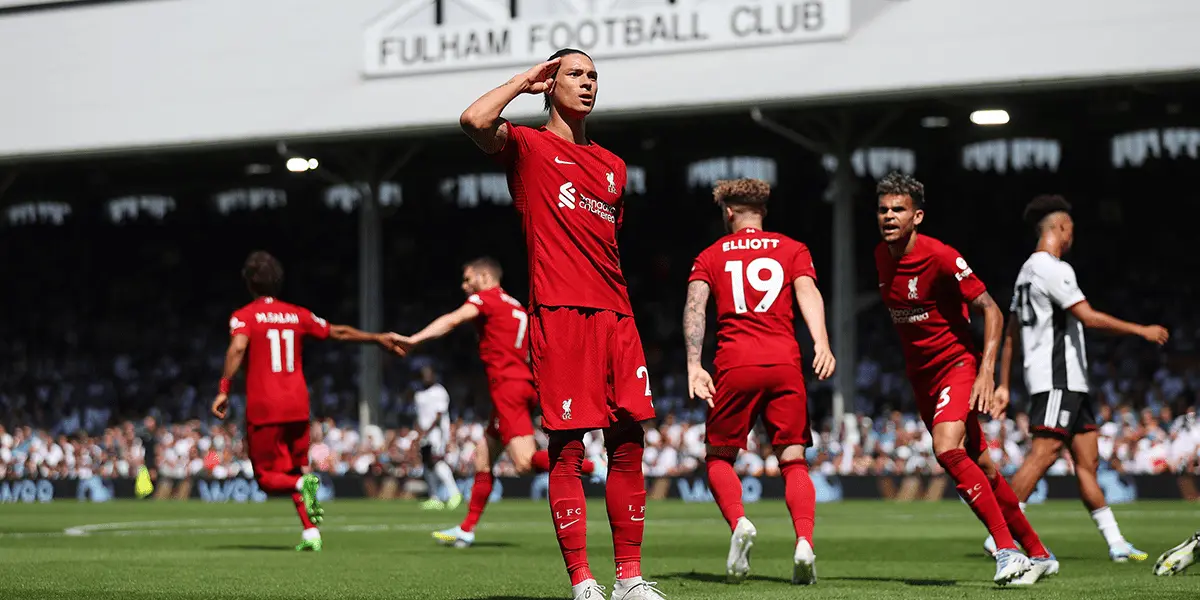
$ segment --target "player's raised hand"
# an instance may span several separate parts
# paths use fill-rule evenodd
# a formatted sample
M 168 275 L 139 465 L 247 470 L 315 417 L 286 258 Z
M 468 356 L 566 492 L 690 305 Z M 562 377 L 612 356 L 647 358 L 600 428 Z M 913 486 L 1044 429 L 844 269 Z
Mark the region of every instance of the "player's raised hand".
M 551 84 L 555 73 L 562 58 L 554 58 L 554 59 L 538 64 L 519 76 L 526 82 L 525 93 L 534 94 L 542 94 L 549 90 Z
M 401 357 L 405 356 L 411 347 L 411 343 L 407 345 L 403 342 L 407 339 L 398 333 L 393 332 L 381 333 L 379 339 L 379 343 L 388 351 L 396 355 Z
M 1007 387 L 1003 386 L 997 386 L 994 391 L 992 397 L 992 403 L 990 415 L 993 419 L 999 419 L 1004 416 L 1010 401 L 1010 393 Z
M 970 401 L 970 408 L 980 413 L 991 414 L 992 403 L 995 390 L 995 386 L 993 374 L 981 371 L 975 381 L 972 389 Z
M 688 364 L 689 398 L 693 399 L 698 398 L 705 400 L 710 408 L 714 407 L 713 398 L 715 394 L 715 387 L 712 379 L 709 373 L 701 366 L 697 364 Z
M 1160 346 L 1164 345 L 1169 339 L 1169 331 L 1160 325 L 1151 325 L 1144 327 L 1141 333 L 1141 336 L 1148 341 L 1156 344 Z
M 836 367 L 836 360 L 829 347 L 814 347 L 814 357 L 813 368 L 819 380 L 825 380 L 832 376 Z
M 228 402 L 228 398 L 227 394 L 222 393 L 217 395 L 211 407 L 212 414 L 219 419 L 224 420 L 227 415 Z

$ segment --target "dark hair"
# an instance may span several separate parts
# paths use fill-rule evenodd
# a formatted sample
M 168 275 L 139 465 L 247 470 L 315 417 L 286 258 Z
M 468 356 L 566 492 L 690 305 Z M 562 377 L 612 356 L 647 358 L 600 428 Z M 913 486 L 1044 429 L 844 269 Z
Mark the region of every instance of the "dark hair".
M 770 185 L 765 181 L 759 179 L 744 178 L 733 180 L 720 180 L 716 182 L 713 191 L 714 202 L 718 204 L 759 208 L 766 206 L 770 193 Z
M 573 48 L 562 48 L 551 55 L 547 60 L 548 61 L 574 54 L 580 54 L 592 60 L 590 56 L 585 52 L 581 50 Z M 549 111 L 552 105 L 551 96 L 548 92 L 544 94 L 544 110 Z M 552 76 L 552 78 L 557 76 L 557 69 Z
M 278 295 L 282 286 L 284 274 L 283 269 L 279 261 L 270 254 L 264 251 L 255 251 L 247 257 L 242 270 L 242 276 L 252 294 L 257 297 Z
M 876 196 L 895 195 L 906 195 L 911 198 L 915 209 L 923 209 L 925 200 L 924 185 L 912 176 L 899 171 L 891 171 L 877 183 Z
M 471 268 L 490 272 L 499 281 L 502 277 L 502 268 L 499 261 L 489 256 L 484 256 L 471 260 L 463 265 L 463 269 Z
M 1072 208 L 1070 203 L 1061 195 L 1042 194 L 1036 197 L 1026 206 L 1023 215 L 1025 222 L 1036 230 L 1039 230 L 1043 219 L 1051 214 L 1058 212 L 1065 212 L 1069 214 Z

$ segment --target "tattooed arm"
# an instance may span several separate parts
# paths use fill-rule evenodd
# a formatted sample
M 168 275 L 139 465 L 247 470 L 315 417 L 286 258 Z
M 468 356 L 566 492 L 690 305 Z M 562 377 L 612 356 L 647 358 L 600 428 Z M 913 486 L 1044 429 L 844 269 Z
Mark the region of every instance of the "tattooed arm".
M 689 386 L 689 398 L 701 397 L 712 407 L 715 388 L 711 377 L 701 364 L 702 353 L 706 323 L 706 309 L 711 289 L 705 281 L 691 281 L 688 286 L 687 297 L 684 313 L 683 325 L 687 356 L 687 363 Z

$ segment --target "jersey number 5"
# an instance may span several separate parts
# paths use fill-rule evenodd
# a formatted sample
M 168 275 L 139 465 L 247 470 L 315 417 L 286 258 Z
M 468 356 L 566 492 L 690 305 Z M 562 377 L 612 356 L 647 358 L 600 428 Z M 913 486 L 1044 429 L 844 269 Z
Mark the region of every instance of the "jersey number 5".
M 295 330 L 288 330 L 268 329 L 266 333 L 271 345 L 270 351 L 271 355 L 271 371 L 277 373 L 282 372 L 286 363 L 286 371 L 290 373 L 295 371 Z M 281 348 L 281 337 L 283 342 L 284 348 Z M 286 357 L 284 357 L 282 351 L 286 351 Z
M 1030 294 L 1031 283 L 1025 283 L 1018 286 L 1016 290 L 1017 298 L 1017 315 L 1022 326 L 1033 326 L 1036 322 L 1036 314 L 1033 307 Z
M 732 289 L 735 313 L 740 314 L 748 311 L 745 293 L 745 283 L 749 283 L 750 287 L 764 294 L 761 301 L 754 307 L 754 312 L 766 312 L 780 295 L 784 282 L 784 271 L 779 262 L 769 257 L 754 258 L 743 271 L 743 261 L 726 261 L 724 270 L 731 275 Z M 762 271 L 768 271 L 768 279 L 761 278 Z

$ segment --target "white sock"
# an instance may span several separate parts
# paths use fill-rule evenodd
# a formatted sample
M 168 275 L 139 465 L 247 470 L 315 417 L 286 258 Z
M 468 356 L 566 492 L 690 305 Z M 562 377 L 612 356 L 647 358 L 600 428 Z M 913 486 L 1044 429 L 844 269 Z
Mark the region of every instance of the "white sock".
M 1110 507 L 1106 507 L 1093 511 L 1091 515 L 1097 527 L 1104 537 L 1110 548 L 1113 549 L 1123 546 L 1127 543 L 1123 537 Z
M 321 536 L 319 531 L 316 527 L 303 529 L 302 536 L 303 541 L 313 541 L 321 539 Z
M 452 497 L 459 493 L 457 488 L 457 484 L 454 479 L 452 471 L 444 461 L 439 461 L 435 466 L 434 471 L 440 481 L 447 489 L 447 493 Z
M 303 491 L 303 487 L 304 477 L 302 476 L 296 480 L 295 487 L 296 491 L 299 492 Z
M 1026 503 L 1024 502 L 1019 502 L 1019 507 L 1022 513 L 1026 513 Z
M 597 583 L 595 579 L 588 579 L 572 587 L 572 597 L 578 597 L 583 591 L 589 587 L 593 586 Z

